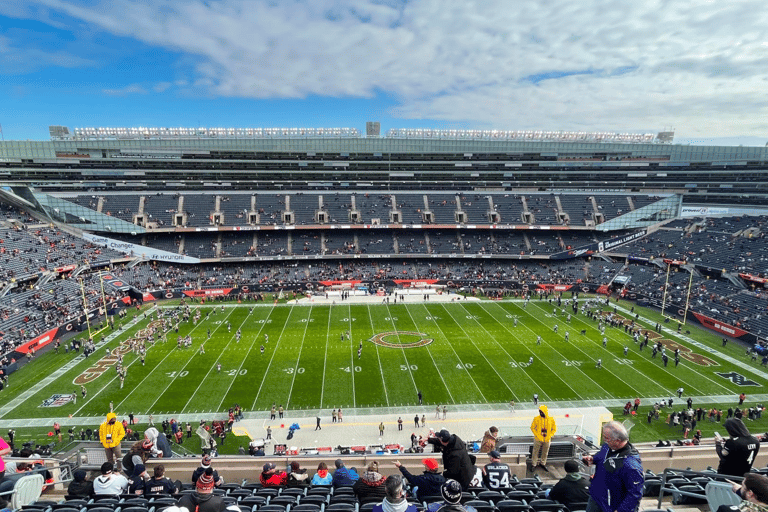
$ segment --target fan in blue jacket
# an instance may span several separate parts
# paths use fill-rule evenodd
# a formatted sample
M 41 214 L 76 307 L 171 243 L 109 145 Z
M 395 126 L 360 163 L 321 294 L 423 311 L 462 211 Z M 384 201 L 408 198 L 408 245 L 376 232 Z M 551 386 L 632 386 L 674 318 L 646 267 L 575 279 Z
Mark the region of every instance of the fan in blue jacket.
M 587 512 L 633 512 L 638 509 L 642 495 L 644 480 L 643 470 L 639 454 L 633 445 L 628 442 L 628 434 L 625 428 L 620 422 L 612 421 L 604 426 L 602 432 L 604 443 L 599 452 L 592 456 L 583 457 L 586 464 L 594 464 L 596 469 L 590 489 L 590 497 L 587 507 Z

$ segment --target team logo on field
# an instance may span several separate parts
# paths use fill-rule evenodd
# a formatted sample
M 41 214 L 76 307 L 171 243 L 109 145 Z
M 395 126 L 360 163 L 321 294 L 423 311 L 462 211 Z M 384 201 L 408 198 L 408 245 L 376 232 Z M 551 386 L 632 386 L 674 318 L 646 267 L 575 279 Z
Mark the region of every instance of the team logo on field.
M 74 394 L 56 394 L 43 401 L 40 407 L 59 407 L 64 405 L 74 400 Z
M 739 386 L 761 386 L 760 384 L 754 381 L 748 379 L 735 371 L 725 373 L 715 372 L 715 374 L 723 378 L 731 380 L 735 384 Z
M 427 338 L 428 334 L 412 331 L 390 331 L 388 332 L 378 333 L 368 340 L 380 346 L 392 348 L 409 348 L 425 346 L 433 342 L 433 338 Z

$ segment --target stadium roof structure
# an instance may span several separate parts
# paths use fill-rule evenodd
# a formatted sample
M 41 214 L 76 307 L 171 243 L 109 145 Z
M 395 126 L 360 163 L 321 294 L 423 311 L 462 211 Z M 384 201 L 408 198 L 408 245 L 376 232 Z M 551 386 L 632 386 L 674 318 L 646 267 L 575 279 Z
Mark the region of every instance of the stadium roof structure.
M 697 202 L 735 201 L 745 204 L 759 204 L 768 197 L 768 147 L 698 146 L 671 144 L 673 132 L 639 133 L 400 129 L 390 130 L 386 136 L 364 136 L 355 128 L 71 128 L 51 125 L 49 141 L 0 141 L 0 185 L 26 185 L 48 190 L 224 189 L 229 190 L 442 190 L 549 191 L 588 190 L 695 195 Z

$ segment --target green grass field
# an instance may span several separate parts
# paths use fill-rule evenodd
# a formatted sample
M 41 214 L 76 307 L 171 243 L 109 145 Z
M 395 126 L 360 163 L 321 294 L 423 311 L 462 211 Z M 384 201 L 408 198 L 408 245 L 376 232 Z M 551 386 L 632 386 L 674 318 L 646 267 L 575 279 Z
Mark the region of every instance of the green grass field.
M 744 350 L 733 342 L 723 349 L 717 336 L 694 328 L 689 336 L 715 351 L 707 352 L 672 335 L 664 336 L 717 364 L 706 367 L 684 358 L 677 368 L 672 361 L 665 369 L 660 358 L 650 359 L 650 347 L 641 351 L 624 329 L 607 327 L 605 349 L 596 322 L 575 314 L 569 325 L 563 315 L 552 317 L 554 307 L 543 301 L 531 301 L 525 309 L 520 301 L 495 301 L 385 305 L 343 304 L 329 306 L 225 304 L 223 312 L 220 306 L 192 305 L 203 310 L 203 321 L 182 323 L 179 335 L 192 334 L 192 348 L 177 349 L 173 330 L 167 342 L 150 346 L 144 367 L 133 353 L 124 356 L 129 369 L 123 390 L 112 367 L 86 385 L 88 396 L 82 401 L 76 380 L 107 354 L 104 346 L 88 359 L 72 360 L 72 368 L 44 386 L 39 381 L 76 357 L 72 354 L 44 354 L 11 377 L 11 387 L 0 395 L 2 420 L 104 415 L 111 401 L 119 415 L 135 414 L 143 420 L 151 413 L 157 418 L 180 413 L 210 413 L 224 411 L 237 402 L 247 411 L 268 410 L 273 403 L 292 409 L 312 409 L 392 407 L 417 403 L 417 389 L 422 391 L 425 404 L 480 404 L 530 401 L 535 392 L 547 403 L 614 399 L 617 407 L 622 399 L 674 396 L 679 386 L 698 403 L 713 402 L 706 397 L 761 393 L 766 380 L 757 364 L 744 359 Z M 39 407 L 50 395 L 78 392 L 78 401 L 59 407 Z M 741 387 L 716 373 L 734 371 L 760 386 Z M 112 349 L 150 322 L 144 319 L 107 345 Z M 8 405 L 16 393 L 35 384 L 40 388 L 15 407 Z M 638 309 L 642 317 L 655 321 L 660 317 L 652 311 Z M 240 343 L 234 339 L 238 327 L 243 331 Z M 602 359 L 603 369 L 595 368 L 596 359 Z M 570 331 L 570 342 L 563 341 L 565 331 Z M 363 346 L 361 358 L 357 353 L 360 342 Z M 341 336 L 349 330 L 351 339 Z M 205 354 L 199 352 L 204 342 Z

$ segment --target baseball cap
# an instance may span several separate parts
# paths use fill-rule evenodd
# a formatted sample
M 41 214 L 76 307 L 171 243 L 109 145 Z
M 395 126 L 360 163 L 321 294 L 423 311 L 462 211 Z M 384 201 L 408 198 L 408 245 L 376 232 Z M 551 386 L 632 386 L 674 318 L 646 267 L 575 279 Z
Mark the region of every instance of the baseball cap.
M 434 471 L 438 469 L 439 465 L 436 459 L 432 458 L 426 458 L 422 460 L 422 462 L 430 471 Z
M 501 457 L 500 453 L 498 451 L 494 450 L 493 450 L 488 453 L 489 457 L 496 459 L 500 459 Z
M 270 471 L 275 469 L 276 467 L 274 463 L 268 463 L 270 462 L 263 464 L 263 471 L 266 472 Z
M 437 438 L 444 442 L 448 442 L 450 439 L 451 435 L 449 431 L 444 429 L 439 432 L 436 435 Z
M 338 468 L 344 467 L 344 461 L 343 463 L 342 459 L 336 459 L 335 462 L 335 467 Z

